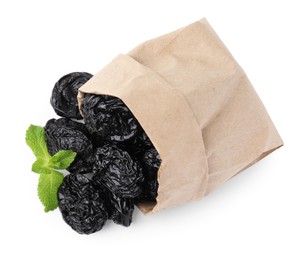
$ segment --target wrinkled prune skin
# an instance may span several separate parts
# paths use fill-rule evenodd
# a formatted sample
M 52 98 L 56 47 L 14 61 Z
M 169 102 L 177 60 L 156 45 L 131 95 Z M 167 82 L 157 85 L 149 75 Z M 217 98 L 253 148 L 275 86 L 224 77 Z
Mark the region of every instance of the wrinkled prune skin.
M 134 209 L 134 204 L 133 199 L 129 198 L 121 198 L 117 196 L 104 187 L 99 187 L 104 190 L 106 195 L 106 206 L 108 210 L 109 218 L 110 219 L 112 219 L 114 223 L 122 225 L 126 227 L 130 226 Z
M 74 72 L 66 75 L 59 79 L 56 83 L 53 89 L 51 97 L 50 102 L 57 115 L 64 117 L 77 119 L 81 119 L 82 117 L 79 111 L 77 99 L 78 89 L 90 79 L 94 75 L 84 72 Z
M 131 155 L 131 156 L 136 158 L 140 161 L 144 155 L 145 151 L 154 147 L 151 141 L 145 132 L 143 130 L 137 134 L 132 140 L 126 143 L 127 150 Z
M 112 219 L 114 223 L 122 225 L 126 227 L 130 226 L 130 225 L 132 221 L 132 217 L 134 209 L 134 204 L 133 199 L 129 198 L 121 198 L 112 193 L 109 194 L 111 195 L 110 200 L 111 206 L 110 219 Z
M 142 192 L 139 196 L 135 198 L 135 202 L 155 202 L 158 194 L 158 187 L 159 185 L 157 179 L 157 174 L 161 163 L 161 159 L 158 153 L 155 148 L 152 148 L 145 151 L 143 156 L 141 159 L 143 167 L 144 182 L 143 183 L 142 188 Z
M 143 163 L 148 170 L 149 175 L 150 175 L 155 178 L 157 174 L 157 172 L 159 168 L 161 163 L 161 159 L 156 149 L 154 148 L 152 148 L 145 151 L 142 160 Z
M 98 135 L 105 140 L 110 141 L 114 141 L 121 142 L 126 141 L 131 139 L 139 132 L 141 128 L 138 122 L 132 113 L 123 102 L 119 98 L 107 95 L 103 95 L 85 94 L 82 105 L 82 111 L 86 126 L 90 133 L 94 135 Z
M 157 180 L 148 180 L 143 183 L 142 190 L 141 194 L 135 198 L 134 197 L 134 201 L 135 203 L 146 202 L 156 202 L 156 199 L 158 195 L 158 189 L 159 185 Z
M 84 124 L 77 122 L 67 118 L 61 118 L 59 119 L 51 119 L 46 123 L 45 130 L 46 140 L 48 149 L 50 154 L 53 155 L 60 150 L 72 150 L 82 155 L 83 154 L 92 153 L 92 144 L 88 136 L 89 135 L 86 129 Z
M 64 178 L 62 183 L 58 191 L 58 196 L 59 208 L 62 214 L 63 218 L 68 225 L 77 232 L 81 234 L 90 234 L 95 232 L 101 230 L 105 223 L 108 218 L 107 210 L 103 199 L 104 195 L 102 190 L 97 188 L 92 184 L 90 180 L 83 175 L 79 174 L 69 174 Z
M 77 155 L 73 163 L 69 166 L 67 170 L 71 173 L 74 174 L 83 174 L 92 173 L 93 169 L 93 165 L 95 161 L 95 158 L 93 153 L 86 155 Z
M 52 156 L 60 150 L 71 150 L 77 153 L 77 156 L 68 169 L 71 172 L 91 172 L 92 170 L 93 161 L 94 157 L 91 157 L 93 153 L 93 149 L 92 144 L 89 138 L 89 133 L 86 128 L 84 124 L 74 121 L 68 118 L 62 118 L 58 119 L 52 119 L 47 122 L 45 128 L 44 126 L 47 146 L 49 152 Z
M 102 147 L 97 148 L 95 154 L 95 162 L 93 166 L 93 173 L 95 173 L 93 180 L 97 183 L 104 186 L 117 196 L 123 198 L 133 198 L 137 196 L 141 193 L 141 183 L 144 179 L 140 165 L 130 157 L 129 153 L 120 149 L 116 146 L 107 144 Z

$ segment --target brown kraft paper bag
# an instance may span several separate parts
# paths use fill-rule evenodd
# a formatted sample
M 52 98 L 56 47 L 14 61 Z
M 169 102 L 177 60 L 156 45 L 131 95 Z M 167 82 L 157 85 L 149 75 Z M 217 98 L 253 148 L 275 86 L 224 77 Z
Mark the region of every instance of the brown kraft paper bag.
M 78 98 L 80 107 L 84 93 L 103 94 L 115 96 L 121 99 L 129 108 L 138 120 L 157 150 L 162 160 L 158 173 L 159 190 L 156 203 L 143 203 L 138 205 L 142 212 L 146 214 L 154 213 L 163 209 L 174 207 L 183 203 L 200 199 L 221 184 L 283 145 L 282 141 L 266 110 L 251 84 L 246 75 L 206 20 L 206 18 L 173 32 L 143 43 L 125 55 L 118 56 L 80 88 Z

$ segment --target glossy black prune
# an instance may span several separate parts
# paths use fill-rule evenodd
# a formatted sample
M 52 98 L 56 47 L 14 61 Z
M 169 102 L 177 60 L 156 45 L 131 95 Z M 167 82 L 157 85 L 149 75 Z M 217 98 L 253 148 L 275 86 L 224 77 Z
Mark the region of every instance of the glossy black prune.
M 76 174 L 83 174 L 92 173 L 93 167 L 94 161 L 95 163 L 95 158 L 93 153 L 86 155 L 78 155 L 68 168 L 67 170 L 71 173 Z
M 141 127 L 136 119 L 132 113 L 123 102 L 123 101 L 116 97 L 105 95 L 85 94 L 82 105 L 82 111 L 86 126 L 90 133 L 94 135 L 99 135 L 103 139 L 109 141 L 115 141 L 119 142 L 126 141 L 131 139 L 139 132 Z
M 93 168 L 94 175 L 93 180 L 97 183 L 104 186 L 117 196 L 123 198 L 133 198 L 137 196 L 141 193 L 141 183 L 143 179 L 142 171 L 140 166 L 137 162 L 133 160 L 127 152 L 120 149 L 114 145 L 107 144 L 103 146 L 96 149 L 95 156 L 95 162 Z
M 140 195 L 135 198 L 134 199 L 135 203 L 146 202 L 156 202 L 156 199 L 158 195 L 158 189 L 159 185 L 157 180 L 148 180 L 144 182 L 142 186 L 142 191 Z
M 77 156 L 68 169 L 71 172 L 91 172 L 93 163 L 94 157 L 92 157 L 93 149 L 92 144 L 89 138 L 89 133 L 86 128 L 84 124 L 74 121 L 68 118 L 62 118 L 58 119 L 52 119 L 47 122 L 45 128 L 44 126 L 47 146 L 49 152 L 52 156 L 60 150 L 71 150 L 77 153 Z
M 101 230 L 105 223 L 108 218 L 107 210 L 103 199 L 104 195 L 102 190 L 97 188 L 92 184 L 90 180 L 83 175 L 79 174 L 69 174 L 64 178 L 62 183 L 58 190 L 58 194 L 59 208 L 62 214 L 63 218 L 68 225 L 77 232 L 81 234 L 90 234 L 95 232 Z
M 115 194 L 111 193 L 110 204 L 111 202 L 111 210 L 110 219 L 112 219 L 114 223 L 122 225 L 126 227 L 130 226 L 130 225 L 132 221 L 132 217 L 134 209 L 134 203 L 132 199 L 130 198 L 121 198 L 116 196 Z
M 82 117 L 79 111 L 77 99 L 78 89 L 90 79 L 94 75 L 84 72 L 74 72 L 66 75 L 59 79 L 56 83 L 53 89 L 51 97 L 50 102 L 57 115 L 65 117 L 77 119 L 81 119 Z
M 44 126 L 45 131 L 47 146 L 50 154 L 53 155 L 60 150 L 72 150 L 80 154 L 86 154 L 92 152 L 92 144 L 89 138 L 89 134 L 84 124 L 74 121 L 68 118 L 62 118 L 58 119 L 51 119 L 47 122 L 45 128 Z
M 115 224 L 119 224 L 124 226 L 126 227 L 130 226 L 130 225 L 132 221 L 132 217 L 134 209 L 134 204 L 133 199 L 129 198 L 121 198 L 117 196 L 104 187 L 100 187 L 105 190 L 106 198 L 106 206 L 108 210 L 109 218 L 110 219 L 112 219 Z
M 156 178 L 158 169 L 159 169 L 161 163 L 161 159 L 156 149 L 155 148 L 151 148 L 151 149 L 146 150 L 142 159 L 142 161 L 144 165 L 147 169 L 148 170 L 148 174 L 152 179 L 155 178 Z
M 139 196 L 135 198 L 135 202 L 155 202 L 158 194 L 158 187 L 159 185 L 157 179 L 157 175 L 161 162 L 160 156 L 159 155 L 155 148 L 152 148 L 145 151 L 143 156 L 141 159 L 143 169 L 144 181 L 142 187 L 142 192 Z
M 154 148 L 154 147 L 151 141 L 145 132 L 143 130 L 137 134 L 133 139 L 127 143 L 127 150 L 129 150 L 130 154 L 139 160 L 144 156 L 144 152 L 149 149 Z

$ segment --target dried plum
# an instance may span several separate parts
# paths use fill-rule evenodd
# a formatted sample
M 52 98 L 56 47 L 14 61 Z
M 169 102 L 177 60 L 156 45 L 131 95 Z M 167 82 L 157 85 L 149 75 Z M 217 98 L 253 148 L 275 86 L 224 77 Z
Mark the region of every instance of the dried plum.
M 93 167 L 94 161 L 95 163 L 95 158 L 93 153 L 86 155 L 77 155 L 74 162 L 68 167 L 68 171 L 71 173 L 76 174 L 83 174 L 92 173 Z
M 132 141 L 129 141 L 127 145 L 127 149 L 133 157 L 138 158 L 138 160 L 142 160 L 141 159 L 144 155 L 145 151 L 154 147 L 151 141 L 145 132 L 143 130 L 137 134 Z
M 86 126 L 91 134 L 95 134 L 98 135 L 105 140 L 112 141 L 118 141 L 118 142 L 130 140 L 139 132 L 141 128 L 138 122 L 132 113 L 123 102 L 123 101 L 116 97 L 104 95 L 85 94 L 82 105 L 82 111 Z
M 120 198 L 115 195 L 111 192 L 111 201 L 110 199 L 111 207 L 111 212 L 110 219 L 112 219 L 114 223 L 122 225 L 126 227 L 130 226 L 130 225 L 132 221 L 132 217 L 134 209 L 134 203 L 132 199 L 130 198 Z
M 151 148 L 151 149 L 146 150 L 142 159 L 142 161 L 144 165 L 147 169 L 148 174 L 152 179 L 155 178 L 156 178 L 158 169 L 159 169 L 161 163 L 161 159 L 156 149 L 155 148 Z
M 159 155 L 155 148 L 152 148 L 145 151 L 143 156 L 141 160 L 142 161 L 143 169 L 144 181 L 142 187 L 142 192 L 139 196 L 135 198 L 135 202 L 155 202 L 158 194 L 158 187 L 159 185 L 157 179 L 157 175 L 161 162 L 160 156 Z
M 74 121 L 68 118 L 61 118 L 59 119 L 52 119 L 47 122 L 44 128 L 45 132 L 47 147 L 50 154 L 53 155 L 60 150 L 71 150 L 77 153 L 77 156 L 68 169 L 71 172 L 91 172 L 94 157 L 92 157 L 93 149 L 92 144 L 89 138 L 89 133 L 86 128 L 84 124 Z
M 83 175 L 79 174 L 69 174 L 64 178 L 62 183 L 58 191 L 59 208 L 62 214 L 63 218 L 68 225 L 77 232 L 81 234 L 90 234 L 95 232 L 101 230 L 105 223 L 108 218 L 107 210 L 103 199 L 104 195 L 102 190 L 97 188 L 92 184 L 90 180 Z
M 64 149 L 67 150 L 72 150 L 80 154 L 84 154 L 92 152 L 92 144 L 89 138 L 89 134 L 85 127 L 85 125 L 67 118 L 61 118 L 59 119 L 51 119 L 46 123 L 45 130 L 46 140 L 48 149 L 50 154 L 53 155 L 59 151 Z
M 94 75 L 84 72 L 74 72 L 66 75 L 59 79 L 56 83 L 53 89 L 51 97 L 50 102 L 57 115 L 65 117 L 77 119 L 81 119 L 82 117 L 79 111 L 77 99 L 78 89 L 90 79 Z
M 106 197 L 105 195 L 106 206 L 108 211 L 109 217 L 109 219 L 112 219 L 114 223 L 122 225 L 126 227 L 130 226 L 134 209 L 134 204 L 133 199 L 129 198 L 121 198 L 110 192 L 109 190 L 102 186 L 97 186 L 104 190 Z
M 133 198 L 137 196 L 141 193 L 141 183 L 143 179 L 142 171 L 140 166 L 137 162 L 133 160 L 127 152 L 120 149 L 116 146 L 112 145 L 103 145 L 105 146 L 96 149 L 95 156 L 95 162 L 93 167 L 93 171 L 95 174 L 93 178 L 95 182 L 105 186 L 108 189 L 117 196 L 123 198 Z
M 156 202 L 156 200 L 158 193 L 158 189 L 159 185 L 157 180 L 148 180 L 144 182 L 142 186 L 142 191 L 140 195 L 135 198 L 134 199 L 135 203 L 146 202 Z

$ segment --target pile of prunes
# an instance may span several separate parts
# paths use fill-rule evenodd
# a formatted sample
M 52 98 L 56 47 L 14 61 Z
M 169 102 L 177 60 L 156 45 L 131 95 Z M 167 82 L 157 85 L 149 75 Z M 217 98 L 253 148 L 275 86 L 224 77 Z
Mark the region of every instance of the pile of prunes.
M 78 89 L 92 77 L 90 73 L 76 72 L 63 76 L 54 86 L 50 102 L 56 113 L 63 118 L 49 120 L 44 128 L 47 146 L 50 154 L 53 155 L 60 150 L 72 150 L 78 154 L 67 170 L 71 173 L 66 175 L 58 191 L 59 208 L 66 223 L 79 233 L 84 234 L 90 234 L 102 229 L 107 220 L 111 219 L 115 223 L 128 227 L 131 223 L 135 204 L 142 202 L 155 202 L 158 190 L 157 174 L 161 161 L 160 156 L 137 120 L 129 109 L 119 98 L 105 95 L 84 94 L 82 106 L 82 116 L 79 111 L 77 99 Z

